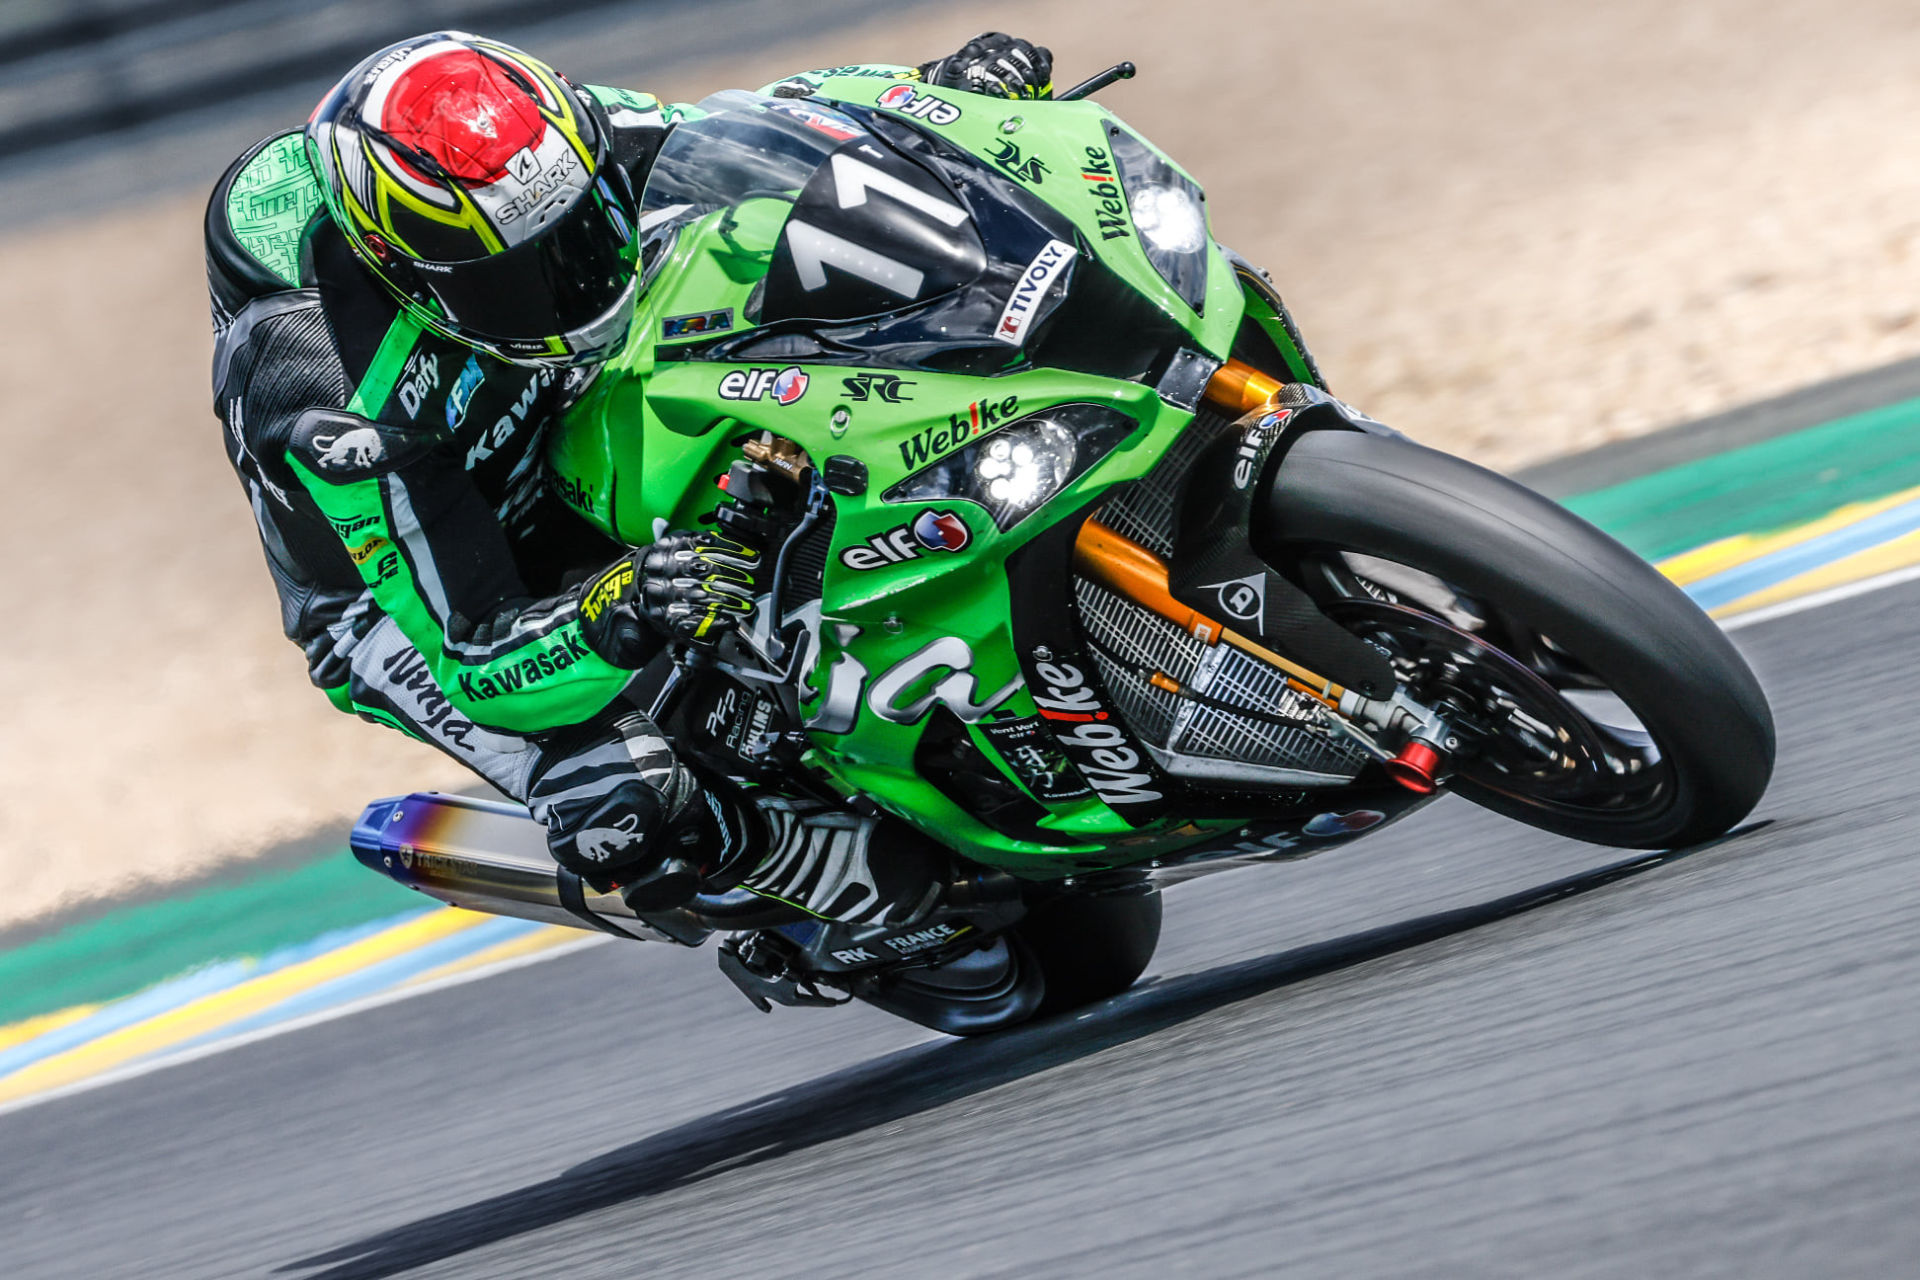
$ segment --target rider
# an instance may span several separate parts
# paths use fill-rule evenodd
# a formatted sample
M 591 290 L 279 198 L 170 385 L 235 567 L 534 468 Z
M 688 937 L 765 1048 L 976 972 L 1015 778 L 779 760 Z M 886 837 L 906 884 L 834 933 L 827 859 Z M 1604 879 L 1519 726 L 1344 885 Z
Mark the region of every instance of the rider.
M 638 299 L 636 197 L 667 133 L 698 110 L 622 89 L 577 85 L 515 47 L 444 30 L 396 43 L 361 62 L 325 96 L 305 127 L 268 137 L 240 156 L 214 188 L 205 226 L 214 331 L 213 394 L 280 596 L 285 633 L 305 650 L 311 679 L 339 708 L 402 730 L 457 758 L 543 820 L 556 861 L 602 891 L 621 885 L 638 906 L 670 906 L 705 885 L 739 884 L 839 919 L 881 919 L 889 909 L 874 819 L 751 797 L 691 773 L 625 690 L 669 638 L 707 645 L 751 610 L 760 552 L 715 533 L 668 532 L 648 548 L 625 550 L 590 527 L 551 491 L 542 437 L 625 342 Z M 1049 96 L 1050 52 L 997 32 L 923 66 L 837 68 L 1004 97 Z M 782 81 L 774 92 L 802 95 L 827 72 Z

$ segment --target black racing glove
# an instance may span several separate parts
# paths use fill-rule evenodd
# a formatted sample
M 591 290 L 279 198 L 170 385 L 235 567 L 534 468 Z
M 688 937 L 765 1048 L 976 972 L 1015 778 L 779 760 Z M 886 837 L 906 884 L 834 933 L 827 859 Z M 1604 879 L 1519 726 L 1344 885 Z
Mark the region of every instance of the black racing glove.
M 613 665 L 638 670 L 660 649 L 656 634 L 702 646 L 716 642 L 725 630 L 750 615 L 754 607 L 755 577 L 760 561 L 759 551 L 716 532 L 670 532 L 652 546 L 632 551 L 589 582 L 581 596 L 581 634 L 589 648 Z
M 1052 55 L 1049 49 L 1000 32 L 987 32 L 975 37 L 954 54 L 919 67 L 925 84 L 1009 99 L 1048 99 L 1052 93 Z

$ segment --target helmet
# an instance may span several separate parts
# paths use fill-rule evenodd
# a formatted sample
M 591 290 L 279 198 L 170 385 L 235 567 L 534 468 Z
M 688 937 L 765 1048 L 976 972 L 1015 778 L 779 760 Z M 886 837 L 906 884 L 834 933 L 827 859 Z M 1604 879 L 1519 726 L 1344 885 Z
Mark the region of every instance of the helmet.
M 460 32 L 440 31 L 393 44 L 361 62 L 325 96 L 308 122 L 306 144 L 330 214 L 356 255 L 420 323 L 465 344 L 522 365 L 574 365 L 603 360 L 623 343 L 637 302 L 635 199 L 625 172 L 610 160 L 605 128 L 590 100 L 546 65 L 509 46 Z

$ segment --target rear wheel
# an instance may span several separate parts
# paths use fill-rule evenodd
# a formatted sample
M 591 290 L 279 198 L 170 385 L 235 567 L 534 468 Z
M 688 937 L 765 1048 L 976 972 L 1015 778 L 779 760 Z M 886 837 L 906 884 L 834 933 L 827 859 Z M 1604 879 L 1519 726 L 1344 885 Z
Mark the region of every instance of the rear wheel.
M 1036 1017 L 1066 1012 L 1128 989 L 1144 971 L 1157 945 L 1162 920 L 1159 892 L 1145 885 L 1124 892 L 1095 895 L 1063 895 L 1039 904 L 1010 931 L 982 947 L 935 967 L 909 969 L 879 976 L 866 990 L 855 989 L 856 997 L 899 1017 L 951 1035 L 970 1036 L 1006 1029 Z
M 1664 848 L 1719 836 L 1747 815 L 1765 790 L 1775 757 L 1772 717 L 1758 683 L 1720 629 L 1676 587 L 1626 548 L 1545 498 L 1482 468 L 1408 442 L 1359 433 L 1311 432 L 1294 443 L 1274 472 L 1252 536 L 1261 555 L 1314 595 L 1330 618 L 1388 652 L 1407 691 L 1443 714 L 1456 733 L 1451 751 L 1453 789 L 1491 809 L 1560 835 L 1624 847 Z

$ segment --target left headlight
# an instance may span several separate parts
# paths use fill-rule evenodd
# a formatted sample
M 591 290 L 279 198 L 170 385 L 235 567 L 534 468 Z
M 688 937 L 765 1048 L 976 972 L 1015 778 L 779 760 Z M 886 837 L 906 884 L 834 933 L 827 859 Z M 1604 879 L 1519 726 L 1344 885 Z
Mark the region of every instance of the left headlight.
M 1058 406 L 1025 417 L 985 435 L 887 489 L 882 496 L 885 502 L 965 500 L 984 507 L 1002 533 L 1012 528 L 1123 442 L 1140 424 L 1134 419 L 1105 406 L 1081 403 Z
M 1203 191 L 1139 138 L 1119 126 L 1110 126 L 1109 135 L 1123 190 L 1145 254 L 1157 272 L 1197 314 L 1204 314 L 1210 239 L 1208 234 Z

